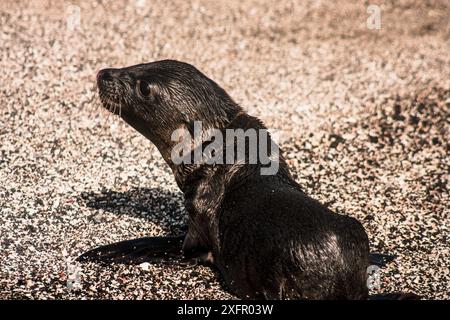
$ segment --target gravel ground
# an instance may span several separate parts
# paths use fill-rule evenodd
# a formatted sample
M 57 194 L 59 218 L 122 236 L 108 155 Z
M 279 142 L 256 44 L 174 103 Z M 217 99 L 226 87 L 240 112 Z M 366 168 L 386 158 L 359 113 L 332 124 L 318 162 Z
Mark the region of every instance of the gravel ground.
M 37 299 L 70 298 L 160 299 L 173 298 L 234 298 L 222 289 L 215 273 L 204 267 L 183 267 L 174 262 L 136 266 L 75 265 L 71 260 L 86 250 L 101 244 L 143 236 L 177 234 L 185 223 L 182 199 L 168 168 L 152 144 L 122 122 L 99 109 L 93 85 L 96 71 L 104 66 L 122 66 L 166 58 L 189 61 L 219 83 L 250 113 L 259 117 L 276 132 L 296 178 L 306 191 L 336 211 L 360 219 L 369 234 L 372 250 L 398 255 L 397 260 L 381 271 L 381 286 L 372 293 L 400 291 L 415 292 L 429 299 L 449 299 L 450 286 L 448 141 L 450 100 L 450 3 L 446 1 L 373 1 L 381 5 L 381 29 L 370 29 L 366 26 L 368 2 L 347 2 L 303 1 L 301 5 L 290 1 L 223 1 L 173 1 L 156 4 L 149 0 L 123 1 L 72 1 L 72 6 L 59 1 L 6 1 L 0 3 L 0 299 L 30 298 Z

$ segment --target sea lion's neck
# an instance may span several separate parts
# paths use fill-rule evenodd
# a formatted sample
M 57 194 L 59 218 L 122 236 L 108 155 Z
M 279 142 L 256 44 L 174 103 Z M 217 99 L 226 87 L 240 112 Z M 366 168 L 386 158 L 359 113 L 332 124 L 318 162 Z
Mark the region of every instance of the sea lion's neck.
M 215 179 L 217 183 L 229 188 L 233 188 L 237 185 L 244 183 L 247 177 L 257 174 L 261 174 L 261 169 L 265 164 L 261 163 L 260 154 L 260 148 L 268 148 L 267 145 L 274 144 L 267 132 L 266 128 L 260 120 L 243 112 L 239 112 L 229 124 L 221 129 L 223 139 L 220 150 L 214 149 L 216 155 L 221 154 L 222 162 L 220 163 L 204 161 L 200 163 L 183 163 L 176 165 L 170 159 L 166 159 L 174 174 L 176 182 L 180 188 L 185 194 L 192 190 L 197 190 L 199 184 L 205 181 L 210 184 Z M 245 132 L 250 129 L 255 131 L 258 140 L 252 142 L 256 144 L 253 150 L 250 145 L 250 139 L 244 143 L 244 158 L 235 158 L 238 148 L 237 141 L 233 139 L 231 143 L 225 140 L 227 129 L 235 130 L 239 129 Z M 281 174 L 290 178 L 289 170 L 285 162 L 276 145 L 276 153 L 270 154 L 273 150 L 268 150 L 270 159 L 277 163 L 277 170 L 271 174 Z M 267 136 L 263 136 L 267 143 L 261 147 L 261 138 L 259 134 L 260 129 L 266 131 Z M 201 149 L 209 146 L 211 141 L 201 143 L 196 147 Z M 188 153 L 188 158 L 195 159 L 195 147 Z M 250 159 L 251 152 L 256 153 L 257 162 L 251 162 Z M 228 162 L 227 155 L 232 150 L 234 162 Z

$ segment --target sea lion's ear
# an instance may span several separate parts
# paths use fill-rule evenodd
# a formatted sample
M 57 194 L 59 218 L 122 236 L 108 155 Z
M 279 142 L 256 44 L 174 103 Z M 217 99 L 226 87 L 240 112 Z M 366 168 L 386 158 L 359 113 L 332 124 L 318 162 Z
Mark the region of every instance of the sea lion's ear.
M 153 99 L 160 94 L 159 93 L 159 87 L 156 83 L 143 80 L 138 80 L 137 83 L 137 90 L 140 95 L 145 98 Z

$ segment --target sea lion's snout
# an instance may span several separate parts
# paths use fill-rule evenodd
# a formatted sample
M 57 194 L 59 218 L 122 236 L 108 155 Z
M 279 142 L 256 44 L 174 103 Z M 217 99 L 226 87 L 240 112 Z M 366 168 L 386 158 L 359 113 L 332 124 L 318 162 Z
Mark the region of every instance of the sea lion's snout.
M 113 84 L 117 83 L 126 84 L 132 82 L 133 78 L 125 71 L 122 70 L 122 69 L 106 68 L 105 69 L 101 69 L 97 74 L 97 83 L 99 90 L 104 89 Z
M 120 69 L 107 68 L 105 69 L 101 69 L 97 74 L 97 85 L 100 98 L 104 107 L 112 113 L 120 115 L 125 103 L 126 96 L 127 96 L 129 91 L 128 87 L 129 85 L 124 81 L 129 77 Z
M 106 81 L 112 79 L 112 78 L 114 75 L 114 73 L 115 69 L 109 68 L 105 68 L 107 69 L 102 69 L 98 71 L 97 76 L 97 83 L 101 82 L 102 81 Z

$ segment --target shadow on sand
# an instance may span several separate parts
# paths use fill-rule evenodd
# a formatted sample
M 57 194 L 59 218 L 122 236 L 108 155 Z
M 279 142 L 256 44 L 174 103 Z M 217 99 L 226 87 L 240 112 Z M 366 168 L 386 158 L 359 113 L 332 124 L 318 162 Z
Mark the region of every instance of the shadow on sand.
M 124 215 L 124 214 L 141 217 L 161 227 L 166 234 L 180 234 L 187 230 L 186 221 L 186 213 L 183 202 L 184 200 L 181 192 L 175 192 L 159 188 L 149 189 L 151 188 L 134 188 L 124 192 L 120 192 L 106 189 L 98 193 L 94 192 L 81 192 L 79 200 L 87 206 L 94 209 L 101 210 L 119 215 Z

